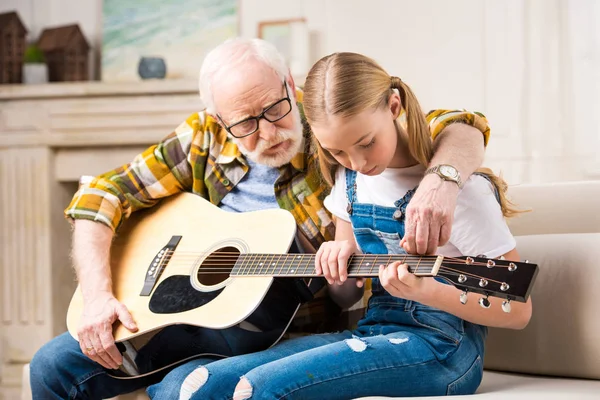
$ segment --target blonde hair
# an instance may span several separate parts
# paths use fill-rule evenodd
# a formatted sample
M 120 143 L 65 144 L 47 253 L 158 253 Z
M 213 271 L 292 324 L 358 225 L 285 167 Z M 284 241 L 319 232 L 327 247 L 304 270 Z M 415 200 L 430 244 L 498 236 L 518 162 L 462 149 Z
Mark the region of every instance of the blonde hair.
M 333 116 L 347 118 L 366 110 L 386 107 L 394 89 L 398 91 L 406 117 L 406 125 L 408 137 L 408 148 L 411 155 L 423 166 L 428 166 L 433 155 L 433 144 L 428 123 L 418 101 L 409 86 L 398 77 L 391 76 L 373 59 L 356 53 L 342 52 L 332 54 L 321 59 L 310 69 L 305 82 L 303 104 L 306 117 L 310 125 L 327 123 L 328 117 Z M 339 163 L 327 150 L 323 149 L 313 135 L 313 142 L 317 150 L 319 166 L 324 179 L 332 186 Z M 507 185 L 502 178 L 495 175 L 488 168 L 483 168 L 478 171 L 488 176 L 498 192 L 503 215 L 508 218 L 519 212 L 505 196 Z M 397 131 L 399 132 L 398 122 L 394 121 Z

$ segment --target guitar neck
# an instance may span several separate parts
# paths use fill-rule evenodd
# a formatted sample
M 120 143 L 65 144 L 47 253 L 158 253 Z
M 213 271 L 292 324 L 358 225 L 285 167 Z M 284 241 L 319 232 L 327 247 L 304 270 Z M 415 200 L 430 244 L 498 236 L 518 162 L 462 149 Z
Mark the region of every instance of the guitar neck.
M 314 277 L 318 276 L 315 272 L 315 254 L 241 254 L 230 274 L 232 276 L 259 276 L 282 277 Z M 407 264 L 410 272 L 420 276 L 436 276 L 443 260 L 443 256 L 418 256 L 403 254 L 387 254 L 369 255 L 355 254 L 350 257 L 348 263 L 348 277 L 377 277 L 380 264 L 385 266 L 396 261 Z

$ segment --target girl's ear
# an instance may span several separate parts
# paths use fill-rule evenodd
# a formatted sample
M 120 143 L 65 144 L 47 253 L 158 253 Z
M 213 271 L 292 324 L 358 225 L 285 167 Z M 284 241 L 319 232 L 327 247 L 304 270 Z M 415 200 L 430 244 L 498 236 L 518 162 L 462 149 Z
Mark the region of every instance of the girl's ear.
M 398 118 L 402 110 L 402 103 L 399 95 L 396 91 L 396 90 L 391 91 L 393 92 L 388 101 L 388 106 L 392 114 L 394 120 Z

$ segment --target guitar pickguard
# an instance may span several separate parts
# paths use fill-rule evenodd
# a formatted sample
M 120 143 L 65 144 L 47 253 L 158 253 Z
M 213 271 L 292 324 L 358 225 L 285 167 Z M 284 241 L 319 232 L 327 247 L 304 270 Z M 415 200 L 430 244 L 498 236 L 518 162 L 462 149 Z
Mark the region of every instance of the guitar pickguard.
M 158 314 L 166 314 L 177 313 L 191 310 L 207 304 L 219 295 L 223 289 L 216 290 L 213 292 L 201 292 L 195 289 L 191 284 L 189 275 L 173 275 L 162 281 L 154 291 L 149 302 L 149 307 L 152 312 Z

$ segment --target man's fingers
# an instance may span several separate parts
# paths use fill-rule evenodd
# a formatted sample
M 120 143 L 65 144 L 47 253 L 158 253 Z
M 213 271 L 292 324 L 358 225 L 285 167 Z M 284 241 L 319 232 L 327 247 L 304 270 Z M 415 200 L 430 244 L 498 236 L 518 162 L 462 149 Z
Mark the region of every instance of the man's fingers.
M 110 369 L 114 369 L 118 366 L 113 365 L 112 361 L 106 352 L 97 333 L 95 335 L 94 332 L 91 336 L 91 342 L 94 350 L 88 351 L 88 355 L 95 361 L 102 365 L 104 367 Z
M 118 319 L 123 323 L 126 328 L 133 332 L 137 331 L 138 328 L 131 314 L 127 308 L 124 304 L 120 303 L 116 309 Z M 110 330 L 111 339 L 112 337 L 112 333 Z M 109 331 L 111 326 L 108 327 Z
M 114 342 L 114 338 L 110 330 L 106 330 L 101 332 L 99 336 L 102 345 L 105 350 L 107 355 L 110 359 L 115 367 L 118 368 L 118 366 L 122 364 L 122 357 L 116 346 Z
M 440 230 L 440 234 L 438 246 L 442 246 L 446 244 L 450 239 L 451 231 L 451 223 L 444 223 L 446 224 L 442 224 Z
M 87 337 L 81 336 L 79 336 L 79 342 L 82 353 L 89 357 L 90 358 L 95 361 L 93 357 L 95 357 L 95 351 L 91 341 Z
M 409 207 L 407 210 L 405 224 L 405 233 L 403 237 L 404 242 L 403 247 L 407 253 L 415 254 L 416 250 L 416 243 L 415 243 L 417 223 L 415 216 L 414 218 L 415 213 Z
M 406 252 L 410 254 L 415 254 L 416 250 L 415 235 L 411 233 L 405 232 L 405 236 L 403 238 L 403 247 Z
M 78 336 L 81 350 L 87 357 L 96 362 L 104 366 L 105 367 L 109 367 L 104 365 L 102 359 L 98 356 L 96 348 L 92 339 L 94 335 L 93 328 L 89 327 L 79 333 Z
M 440 220 L 435 219 L 430 222 L 429 228 L 427 244 L 426 254 L 435 254 L 439 245 L 440 229 L 441 229 Z
M 429 229 L 429 224 L 426 222 L 422 222 L 417 225 L 416 230 L 416 239 L 415 237 L 416 252 L 419 254 L 426 254 L 427 252 L 428 241 Z
M 407 252 L 405 253 L 411 254 L 415 254 L 415 251 L 413 246 L 412 248 L 407 239 L 400 243 L 402 243 L 402 248 Z

